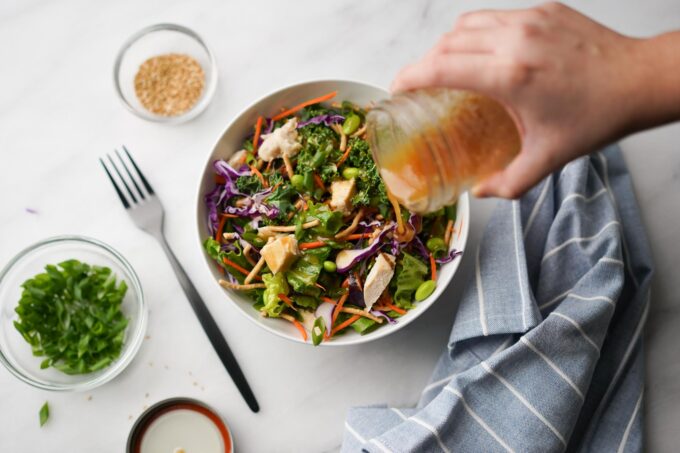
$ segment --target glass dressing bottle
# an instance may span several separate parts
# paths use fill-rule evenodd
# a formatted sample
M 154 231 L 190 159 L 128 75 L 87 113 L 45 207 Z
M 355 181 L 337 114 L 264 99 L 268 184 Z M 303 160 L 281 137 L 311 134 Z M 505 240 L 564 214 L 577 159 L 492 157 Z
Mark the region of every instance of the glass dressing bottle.
M 465 91 L 436 88 L 399 93 L 379 103 L 367 114 L 367 135 L 373 155 L 387 188 L 398 201 L 411 211 L 419 213 L 433 212 L 447 205 L 455 203 L 460 194 L 491 174 L 505 167 L 519 152 L 521 145 L 520 133 L 510 115 L 500 103 L 483 95 Z

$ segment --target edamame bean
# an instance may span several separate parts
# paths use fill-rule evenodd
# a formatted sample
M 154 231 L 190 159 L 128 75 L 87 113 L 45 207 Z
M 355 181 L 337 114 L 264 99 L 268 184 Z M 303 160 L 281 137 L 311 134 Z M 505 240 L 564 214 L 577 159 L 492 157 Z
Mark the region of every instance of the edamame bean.
M 311 163 L 311 167 L 315 169 L 317 168 L 326 161 L 327 157 L 327 153 L 323 152 L 325 151 L 318 150 L 314 156 Z
M 360 124 L 361 120 L 359 116 L 351 112 L 345 119 L 342 126 L 342 130 L 344 134 L 349 135 L 355 132 L 358 128 Z
M 298 174 L 294 174 L 291 178 L 291 183 L 296 189 L 300 190 L 303 188 L 304 182 L 304 178 L 302 175 Z
M 353 178 L 357 178 L 359 176 L 360 172 L 361 171 L 357 168 L 353 167 L 347 167 L 342 170 L 342 175 L 345 179 L 349 180 Z
M 323 266 L 324 270 L 325 270 L 328 272 L 336 272 L 337 268 L 337 264 L 331 261 L 324 261 Z
M 312 191 L 314 187 L 314 181 L 312 172 L 307 172 L 303 177 L 303 187 L 308 191 Z
M 432 294 L 436 287 L 436 282 L 433 280 L 427 280 L 419 285 L 415 293 L 415 300 L 420 301 L 424 300 Z
M 261 247 L 265 245 L 266 243 L 264 239 L 258 236 L 252 240 L 253 245 L 254 245 L 257 247 Z
M 428 239 L 426 244 L 427 248 L 430 252 L 435 253 L 442 250 L 446 250 L 446 246 L 444 240 L 441 238 L 437 237 L 433 237 L 429 239 Z

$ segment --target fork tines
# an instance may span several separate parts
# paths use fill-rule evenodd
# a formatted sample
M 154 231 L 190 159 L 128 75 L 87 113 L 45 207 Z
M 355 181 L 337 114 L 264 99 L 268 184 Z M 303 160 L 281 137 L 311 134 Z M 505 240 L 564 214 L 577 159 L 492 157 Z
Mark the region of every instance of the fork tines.
M 127 157 L 128 164 L 116 148 L 114 152 L 120 164 L 116 164 L 110 154 L 106 154 L 107 162 L 100 157 L 99 160 L 115 189 L 122 203 L 126 209 L 130 208 L 131 204 L 137 204 L 144 200 L 149 196 L 153 196 L 154 192 L 152 188 L 125 146 L 122 146 L 123 151 Z M 126 194 L 122 191 L 120 186 L 110 170 L 111 167 L 124 187 Z M 130 164 L 134 169 L 136 174 L 136 178 L 129 168 Z M 119 165 L 123 168 L 124 172 L 127 176 L 127 179 L 119 169 Z M 139 180 L 146 191 L 142 190 L 137 180 Z M 128 180 L 136 190 L 133 191 L 128 183 Z

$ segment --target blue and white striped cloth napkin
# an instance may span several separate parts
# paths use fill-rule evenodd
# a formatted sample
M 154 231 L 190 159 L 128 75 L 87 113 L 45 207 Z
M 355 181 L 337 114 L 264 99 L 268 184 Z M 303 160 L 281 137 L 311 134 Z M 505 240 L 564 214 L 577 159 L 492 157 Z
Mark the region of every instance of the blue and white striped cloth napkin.
M 642 332 L 649 306 L 652 260 L 627 170 L 618 147 L 612 146 L 601 152 L 573 161 L 560 172 L 551 175 L 519 201 L 502 201 L 495 211 L 476 255 L 476 273 L 465 290 L 449 341 L 416 408 L 363 407 L 350 409 L 345 426 L 342 452 L 559 452 L 563 451 L 636 452 L 643 450 L 642 398 L 644 379 Z

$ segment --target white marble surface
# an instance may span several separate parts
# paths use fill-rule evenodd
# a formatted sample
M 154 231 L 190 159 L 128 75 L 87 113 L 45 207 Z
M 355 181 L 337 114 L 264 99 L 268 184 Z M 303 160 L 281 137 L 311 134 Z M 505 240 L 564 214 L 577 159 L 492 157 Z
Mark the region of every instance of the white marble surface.
M 484 7 L 511 6 L 510 2 L 441 0 L 413 2 L 374 1 L 176 1 L 5 0 L 0 3 L 0 259 L 3 264 L 24 246 L 50 235 L 72 233 L 90 235 L 108 242 L 128 257 L 140 275 L 151 309 L 148 335 L 134 363 L 113 382 L 88 393 L 58 394 L 35 390 L 17 381 L 5 370 L 0 370 L 0 447 L 7 452 L 65 451 L 80 452 L 122 452 L 130 426 L 145 406 L 169 396 L 184 395 L 200 398 L 217 408 L 230 424 L 239 452 L 315 452 L 336 450 L 340 444 L 345 410 L 352 405 L 386 402 L 395 405 L 414 404 L 449 333 L 457 295 L 469 271 L 470 254 L 444 298 L 413 324 L 389 338 L 359 347 L 340 349 L 315 349 L 278 339 L 246 321 L 213 284 L 203 266 L 193 227 L 195 185 L 205 156 L 227 122 L 250 101 L 273 89 L 300 80 L 324 77 L 353 78 L 387 86 L 396 70 L 423 52 L 465 10 Z M 680 263 L 680 242 L 677 237 L 680 214 L 680 124 L 634 136 L 623 142 L 657 263 L 651 314 L 647 331 L 648 386 L 646 395 L 647 443 L 650 451 L 676 451 L 680 438 L 680 356 L 676 344 L 680 324 L 678 267 Z M 111 77 L 114 55 L 125 38 L 143 26 L 160 21 L 180 22 L 199 31 L 216 52 L 220 74 L 218 91 L 211 107 L 199 119 L 179 127 L 146 123 L 127 112 L 115 98 Z M 245 370 L 263 409 L 258 415 L 250 413 L 212 351 L 159 248 L 152 239 L 132 226 L 101 172 L 96 158 L 124 142 L 133 151 L 166 205 L 168 239 L 212 311 Z M 680 27 L 680 4 L 675 0 L 635 2 L 572 2 L 603 22 L 629 34 L 644 35 Z M 475 246 L 493 202 L 474 202 L 470 249 Z M 51 403 L 52 416 L 45 428 L 38 429 L 38 410 L 46 399 Z M 25 212 L 24 207 L 37 209 L 37 216 Z

